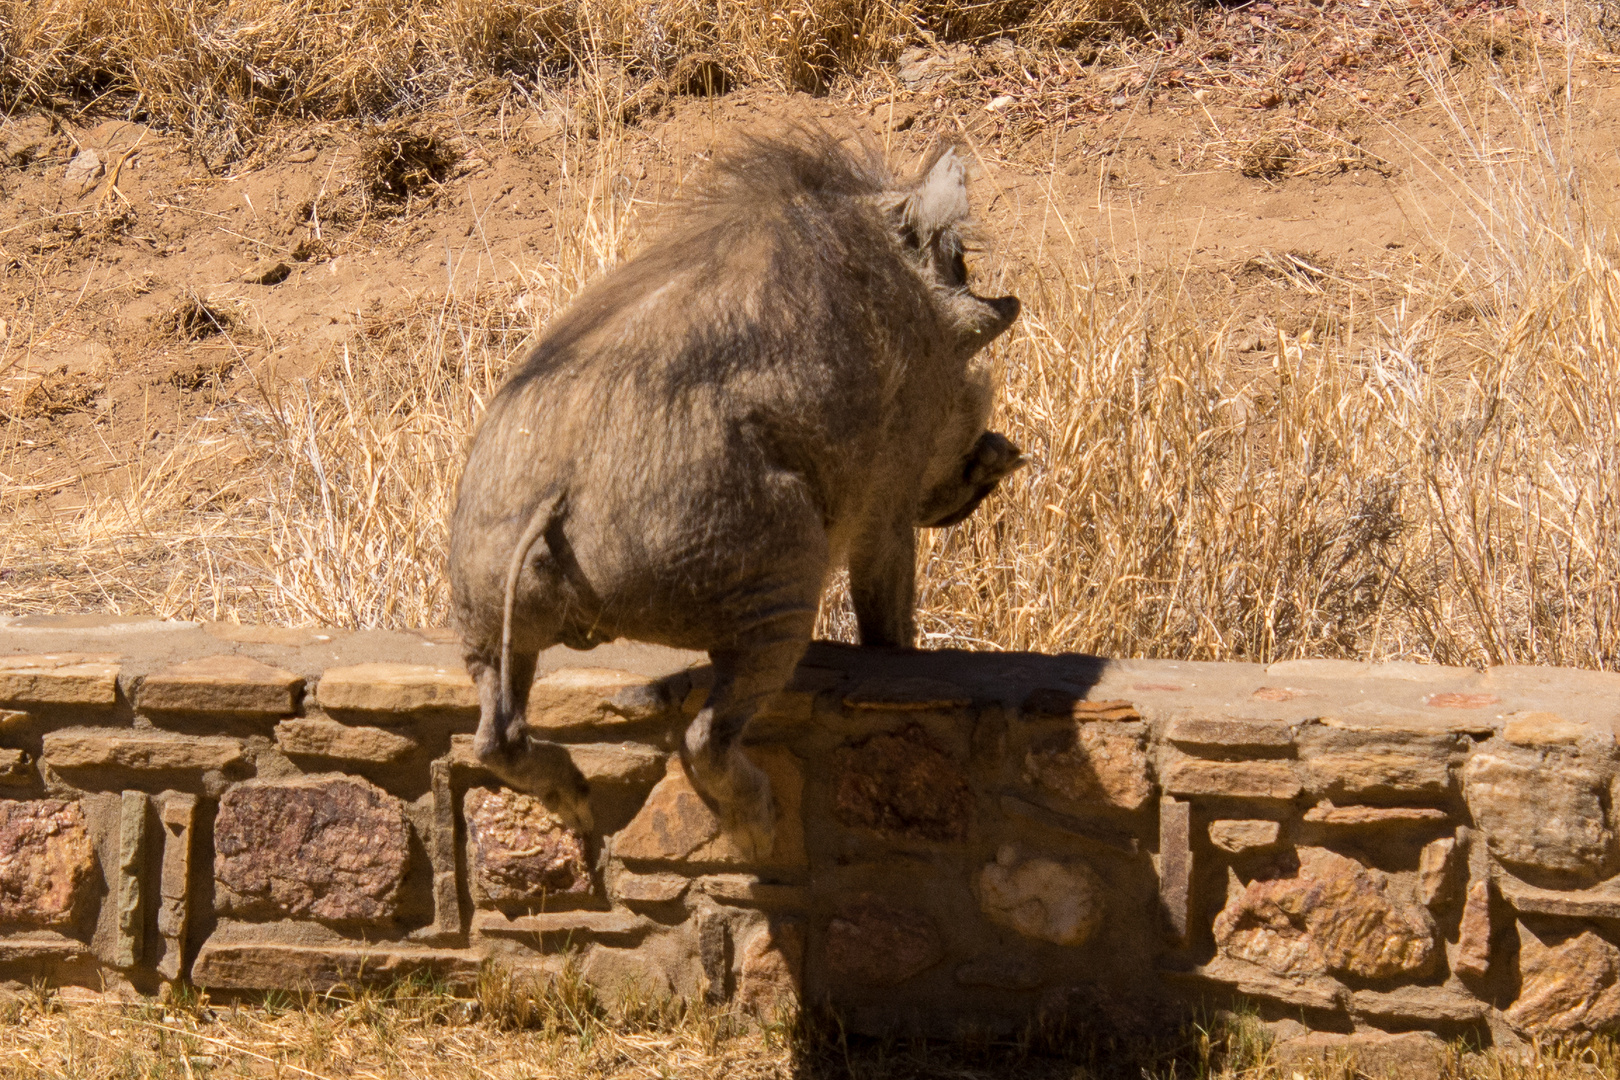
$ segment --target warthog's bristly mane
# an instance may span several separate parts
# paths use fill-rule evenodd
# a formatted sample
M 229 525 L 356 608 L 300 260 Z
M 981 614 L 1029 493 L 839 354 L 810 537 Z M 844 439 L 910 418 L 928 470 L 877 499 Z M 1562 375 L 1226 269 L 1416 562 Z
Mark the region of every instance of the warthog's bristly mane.
M 717 153 L 688 205 L 699 214 L 768 203 L 786 203 L 801 199 L 875 197 L 894 185 L 894 179 L 876 150 L 852 140 L 841 139 L 818 127 L 801 125 L 773 135 L 748 135 Z

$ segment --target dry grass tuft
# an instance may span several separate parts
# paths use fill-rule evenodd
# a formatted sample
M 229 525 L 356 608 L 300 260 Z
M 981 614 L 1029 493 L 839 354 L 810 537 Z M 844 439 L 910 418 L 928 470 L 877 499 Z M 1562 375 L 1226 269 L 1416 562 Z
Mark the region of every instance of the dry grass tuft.
M 193 291 L 187 290 L 172 307 L 156 319 L 155 326 L 160 335 L 183 341 L 196 341 L 231 332 L 235 321 L 228 312 Z
M 448 179 L 461 155 L 445 133 L 425 124 L 399 121 L 375 125 L 362 135 L 353 167 L 357 182 L 369 205 L 375 210 L 406 211 L 412 200 L 420 198 Z
M 0 998 L 0 1073 L 16 1080 L 71 1077 L 94 1080 L 296 1077 L 319 1080 L 413 1077 L 423 1080 L 517 1080 L 527 1078 L 598 1080 L 652 1076 L 698 1080 L 920 1080 L 929 1077 L 987 1080 L 1010 1076 L 1039 1080 L 1174 1080 L 1345 1080 L 1361 1076 L 1354 1059 L 1283 1064 L 1267 1030 L 1250 1012 L 1224 1013 L 1209 1021 L 1194 1020 L 1154 1044 L 1033 1030 L 1018 1038 L 959 1042 L 862 1039 L 846 1035 L 831 1017 L 756 1024 L 732 1012 L 701 1005 L 621 1003 L 608 1010 L 585 989 L 561 985 L 567 977 L 530 985 L 491 975 L 468 997 L 422 979 L 384 988 L 295 995 L 274 993 L 223 1007 L 185 989 L 163 1002 L 122 1003 L 80 993 L 72 1004 L 46 988 Z M 1598 1080 L 1615 1075 L 1620 1046 L 1601 1036 L 1584 1046 L 1533 1044 L 1523 1050 L 1474 1052 L 1459 1042 L 1448 1048 L 1438 1080 Z

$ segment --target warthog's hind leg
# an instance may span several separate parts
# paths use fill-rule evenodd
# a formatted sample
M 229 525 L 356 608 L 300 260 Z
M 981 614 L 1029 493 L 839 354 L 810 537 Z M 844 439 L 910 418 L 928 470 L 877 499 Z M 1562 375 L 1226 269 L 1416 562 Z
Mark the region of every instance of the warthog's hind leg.
M 481 765 L 510 786 L 538 797 L 570 827 L 587 834 L 594 826 L 589 805 L 589 785 L 563 746 L 536 736 L 526 725 L 526 708 L 538 656 L 515 649 L 511 658 L 513 695 L 513 708 L 510 716 L 502 716 L 499 664 L 475 659 L 468 663 L 478 689 L 480 702 L 480 722 L 473 744 Z
M 807 618 L 799 613 L 781 619 L 767 631 L 766 639 L 742 648 L 711 650 L 715 681 L 703 708 L 688 728 L 685 736 L 686 762 L 697 788 L 717 804 L 726 831 L 750 858 L 766 859 L 775 845 L 775 816 L 769 778 L 742 752 L 742 737 L 749 721 L 768 700 L 785 688 L 809 640 L 815 615 L 813 607 Z

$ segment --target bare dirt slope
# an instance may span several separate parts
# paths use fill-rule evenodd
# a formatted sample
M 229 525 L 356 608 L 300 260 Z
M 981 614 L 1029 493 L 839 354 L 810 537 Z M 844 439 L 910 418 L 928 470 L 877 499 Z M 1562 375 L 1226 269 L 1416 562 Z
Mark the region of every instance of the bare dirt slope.
M 986 241 L 975 271 L 1027 291 L 1054 277 L 1095 282 L 1106 293 L 1168 279 L 1210 326 L 1263 366 L 1278 327 L 1296 336 L 1321 322 L 1325 293 L 1335 294 L 1338 332 L 1377 332 L 1379 284 L 1467 239 L 1468 212 L 1441 175 L 1466 166 L 1449 108 L 1488 109 L 1504 79 L 1563 119 L 1586 160 L 1612 163 L 1620 137 L 1620 73 L 1596 61 L 1447 50 L 1361 69 L 1313 52 L 1314 93 L 1289 99 L 1290 67 L 1260 90 L 1238 78 L 1206 78 L 1145 51 L 1108 65 L 1078 53 L 1032 53 L 1006 42 L 910 49 L 896 67 L 824 97 L 750 87 L 712 96 L 573 85 L 541 97 L 514 96 L 378 128 L 350 121 L 285 126 L 226 169 L 212 170 L 179 137 L 131 123 L 24 113 L 0 120 L 0 472 L 7 515 L 45 525 L 76 513 L 89 498 L 131 488 L 199 418 L 344 363 L 358 337 L 384 335 L 406 310 L 490 291 L 519 294 L 516 314 L 495 330 L 514 354 L 544 312 L 523 319 L 525 284 L 569 259 L 574 280 L 590 276 L 637 234 L 712 151 L 739 133 L 806 121 L 861 135 L 906 166 L 941 138 L 967 138 L 985 165 L 976 193 Z M 585 218 L 607 222 L 595 266 L 561 238 Z

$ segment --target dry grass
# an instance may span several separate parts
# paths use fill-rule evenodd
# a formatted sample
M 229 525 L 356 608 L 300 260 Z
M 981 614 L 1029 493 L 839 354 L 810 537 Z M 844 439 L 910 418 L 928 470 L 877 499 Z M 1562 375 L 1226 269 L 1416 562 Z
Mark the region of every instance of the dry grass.
M 1058 1038 L 1038 1025 L 1016 1039 L 952 1043 L 919 1039 L 888 1041 L 847 1037 L 832 1019 L 794 1019 L 760 1024 L 712 1007 L 637 1000 L 607 1006 L 568 971 L 544 984 L 515 981 L 509 973 L 487 972 L 469 993 L 412 980 L 388 988 L 316 995 L 275 995 L 225 1006 L 186 991 L 166 1002 L 122 1003 L 81 994 L 72 1003 L 43 988 L 0 999 L 0 1073 L 15 1080 L 183 1080 L 269 1077 L 314 1080 L 596 1080 L 658 1077 L 698 1080 L 918 1080 L 922 1078 L 1060 1080 L 1362 1080 L 1355 1057 L 1313 1063 L 1286 1061 L 1251 1012 L 1224 1013 L 1212 1021 L 1192 1020 L 1156 1045 L 1125 1045 L 1069 1032 Z M 1474 1052 L 1461 1042 L 1447 1048 L 1437 1080 L 1605 1080 L 1620 1066 L 1620 1044 L 1601 1036 L 1586 1046 L 1534 1044 L 1519 1050 Z
M 1230 349 L 1240 330 L 1188 300 L 1179 268 L 1133 282 L 1104 262 L 1059 254 L 1008 287 L 1026 299 L 1025 317 L 996 350 L 1007 374 L 1001 424 L 1036 462 L 967 525 L 927 537 L 922 622 L 928 643 L 1190 658 L 1270 660 L 1298 656 L 1404 657 L 1470 664 L 1529 662 L 1612 668 L 1620 664 L 1620 552 L 1615 545 L 1620 445 L 1620 392 L 1613 368 L 1620 302 L 1616 216 L 1584 187 L 1555 102 L 1500 85 L 1494 106 L 1472 115 L 1439 68 L 1427 90 L 1454 105 L 1455 156 L 1428 162 L 1429 182 L 1468 213 L 1432 230 L 1447 259 L 1400 281 L 1353 280 L 1294 256 L 1265 263 L 1320 307 L 1317 333 L 1272 335 L 1256 358 Z M 91 497 L 79 515 L 41 527 L 30 520 L 0 534 L 13 611 L 97 608 L 178 616 L 363 625 L 441 624 L 447 612 L 443 569 L 448 502 L 470 426 L 527 340 L 583 283 L 634 245 L 632 193 L 589 179 L 614 175 L 618 136 L 571 144 L 583 157 L 558 195 L 559 244 L 517 287 L 429 296 L 367 323 L 318 379 L 262 391 L 184 432 L 160 465 L 135 469 L 125 492 Z M 1377 330 L 1354 332 L 1356 303 L 1376 313 Z M 822 629 L 848 632 L 835 601 Z M 34 493 L 22 482 L 11 488 L 12 511 Z M 1008 271 L 992 263 L 979 271 L 994 282 Z
M 143 120 L 191 132 L 212 157 L 234 157 L 271 116 L 378 117 L 454 97 L 499 94 L 504 83 L 531 81 L 579 67 L 617 67 L 642 80 L 669 75 L 690 54 L 709 53 L 733 80 L 817 90 L 842 73 L 860 73 L 923 34 L 972 39 L 1013 29 L 1054 42 L 1165 23 L 1188 6 L 1185 0 L 811 0 L 718 3 L 703 0 L 201 0 L 0 0 L 0 101 L 123 109 Z

